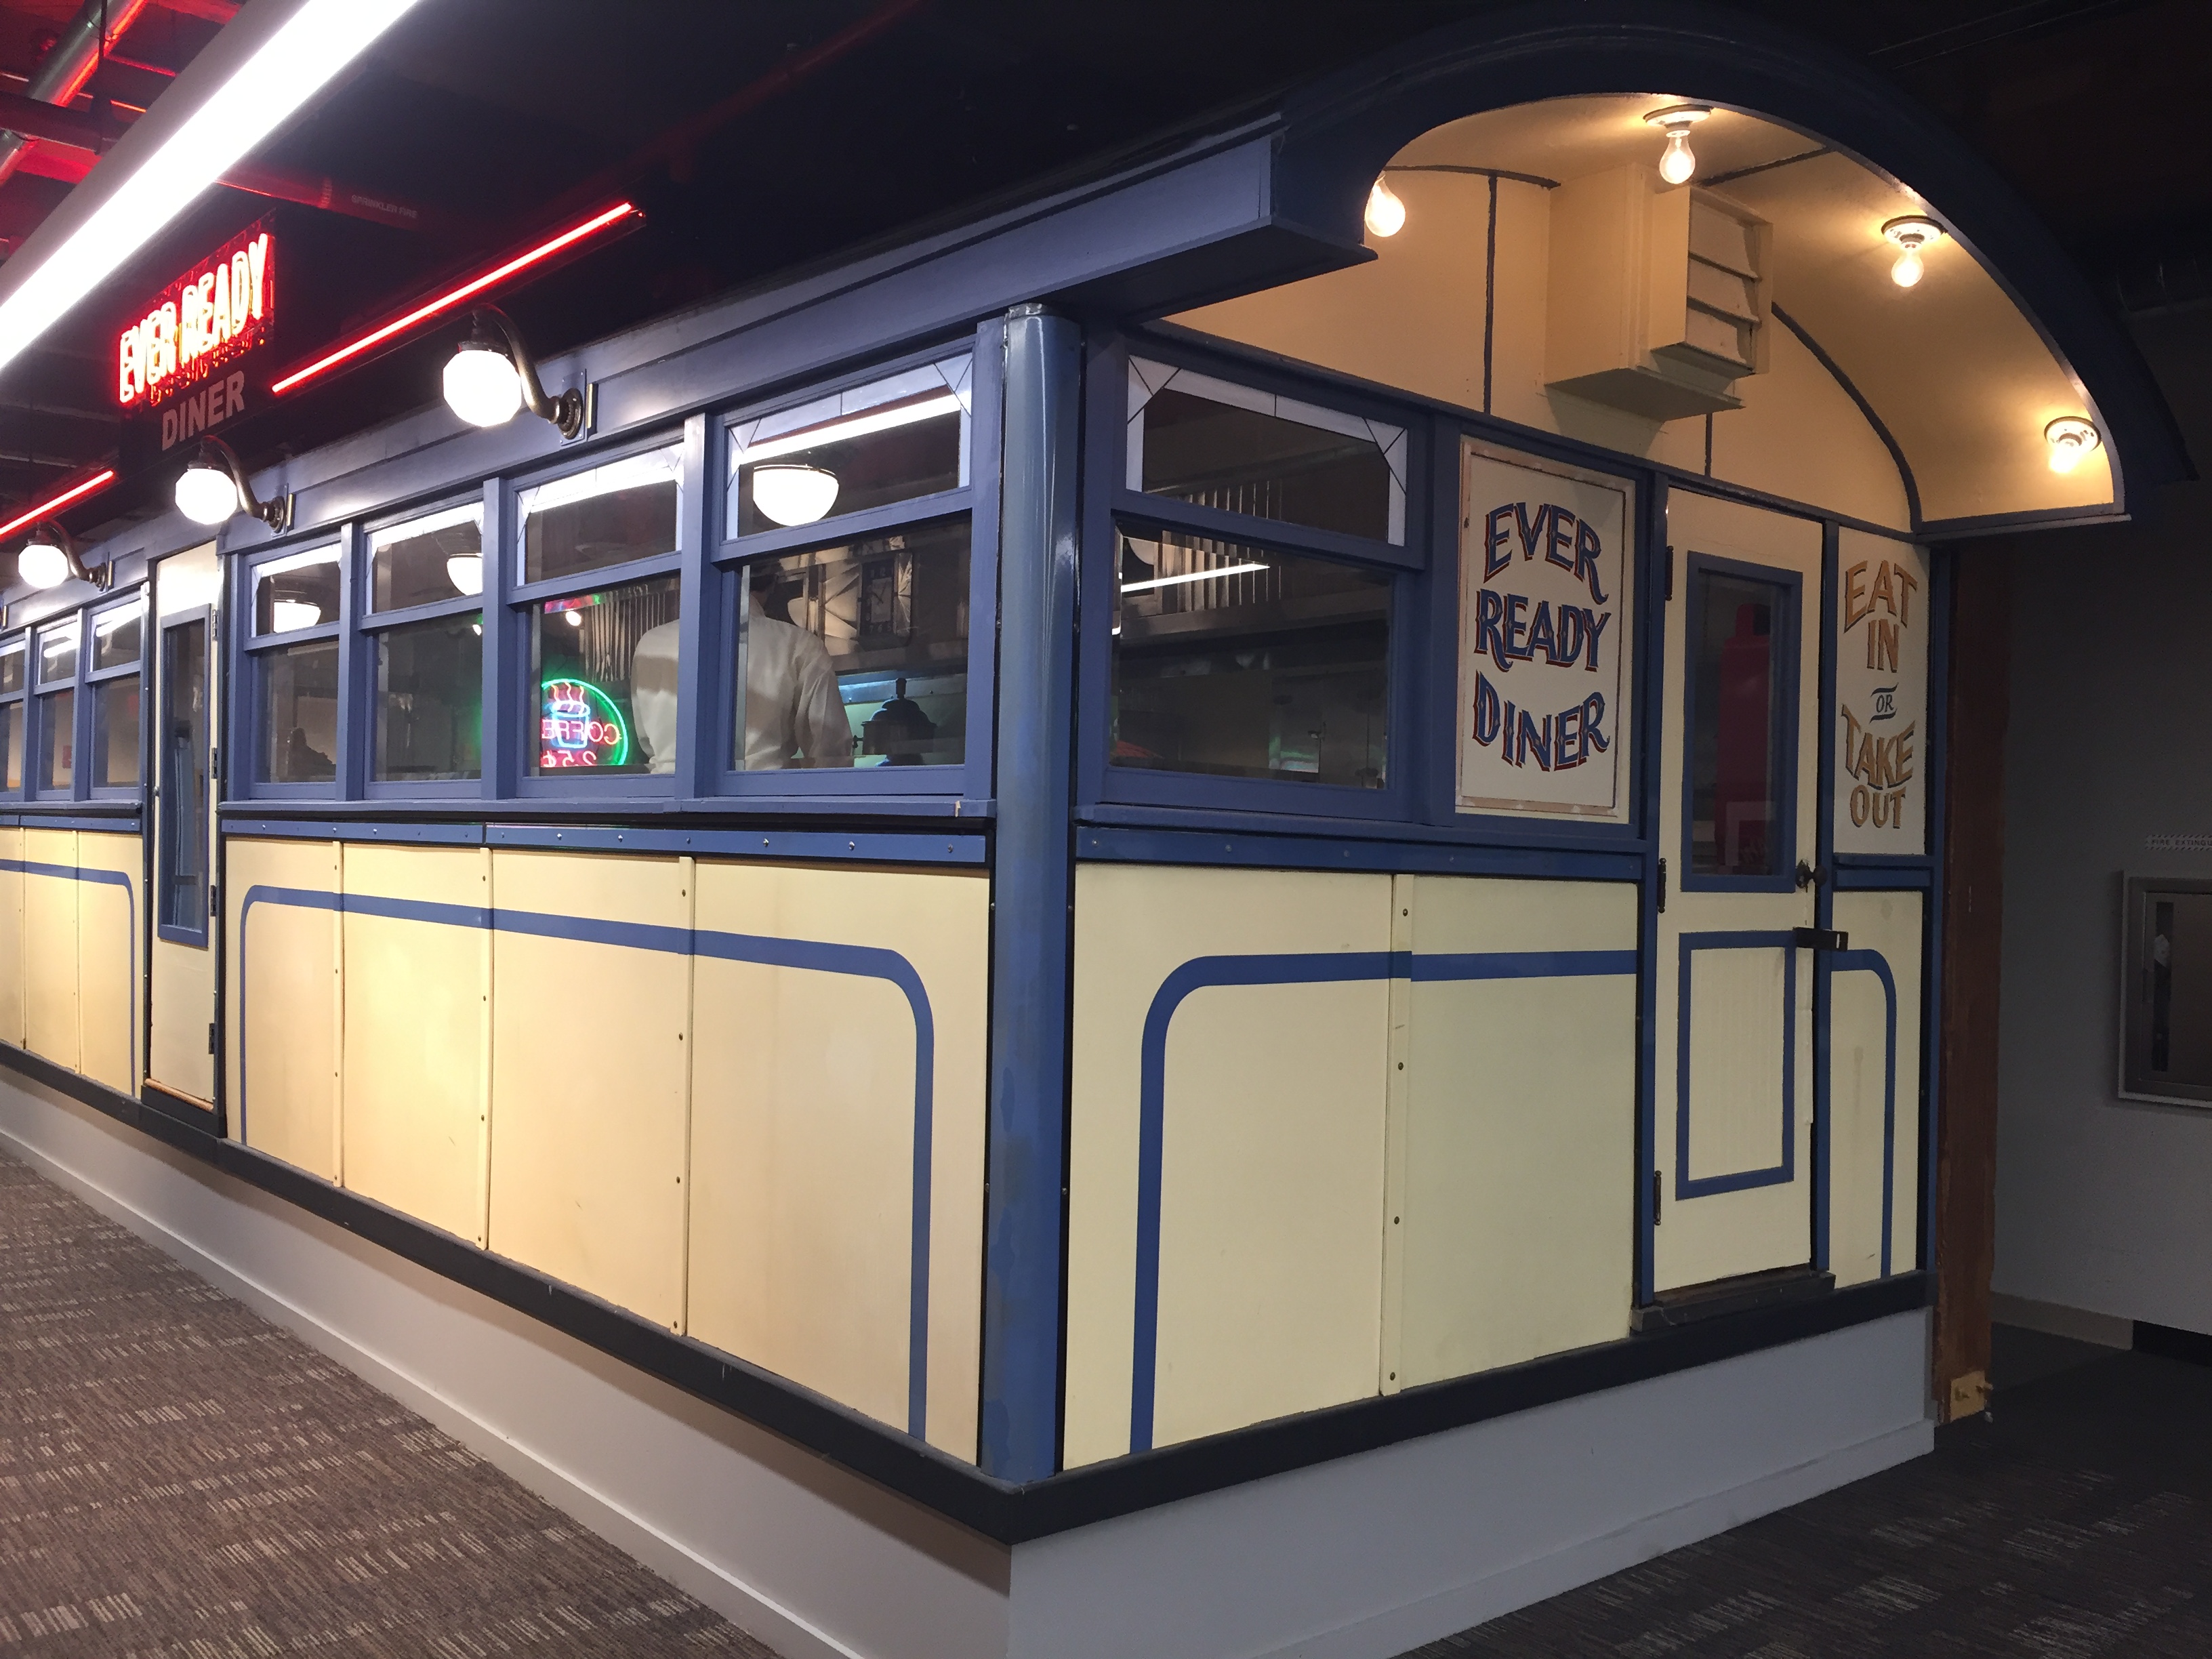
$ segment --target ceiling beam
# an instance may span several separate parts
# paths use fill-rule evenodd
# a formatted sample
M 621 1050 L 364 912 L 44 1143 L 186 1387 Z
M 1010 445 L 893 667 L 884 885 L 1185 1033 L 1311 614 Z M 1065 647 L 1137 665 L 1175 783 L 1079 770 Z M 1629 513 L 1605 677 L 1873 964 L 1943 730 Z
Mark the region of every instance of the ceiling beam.
M 167 10 L 222 24 L 229 22 L 240 9 L 240 0 L 155 0 L 155 3 Z

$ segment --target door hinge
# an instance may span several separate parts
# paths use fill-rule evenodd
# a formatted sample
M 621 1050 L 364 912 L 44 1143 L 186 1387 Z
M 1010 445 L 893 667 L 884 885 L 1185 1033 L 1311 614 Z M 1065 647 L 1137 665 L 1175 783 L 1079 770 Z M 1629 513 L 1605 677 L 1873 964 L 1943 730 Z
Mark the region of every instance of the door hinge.
M 1658 914 L 1664 914 L 1667 908 L 1668 870 L 1667 859 L 1662 856 L 1657 861 L 1657 896 L 1656 909 Z
M 208 1052 L 211 1056 L 217 1052 L 217 1042 L 218 1024 L 215 1021 L 210 1021 L 208 1027 Z
M 1662 1181 L 1661 1172 L 1655 1169 L 1651 1173 L 1650 1180 L 1651 1190 L 1651 1202 L 1650 1206 L 1652 1224 L 1655 1227 L 1660 1224 L 1662 1218 Z
M 1848 949 L 1848 933 L 1843 931 L 1807 927 L 1799 927 L 1793 929 L 1794 944 L 1798 948 L 1817 951 L 1841 951 Z

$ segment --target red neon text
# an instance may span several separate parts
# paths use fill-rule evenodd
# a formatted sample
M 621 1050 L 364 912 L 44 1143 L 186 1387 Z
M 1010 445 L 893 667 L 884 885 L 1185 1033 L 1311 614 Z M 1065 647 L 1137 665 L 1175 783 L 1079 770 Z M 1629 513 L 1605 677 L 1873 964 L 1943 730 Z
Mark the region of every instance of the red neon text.
M 158 403 L 180 386 L 193 383 L 260 342 L 274 318 L 272 239 L 257 226 L 242 234 L 167 289 L 140 321 L 122 331 L 118 341 L 118 401 L 125 407 Z

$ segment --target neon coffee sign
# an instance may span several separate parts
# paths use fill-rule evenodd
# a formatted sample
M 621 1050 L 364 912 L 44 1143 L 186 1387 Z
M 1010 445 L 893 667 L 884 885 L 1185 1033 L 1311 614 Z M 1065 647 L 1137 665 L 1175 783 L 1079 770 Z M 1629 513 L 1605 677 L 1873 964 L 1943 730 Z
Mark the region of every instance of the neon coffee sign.
M 263 343 L 274 322 L 273 239 L 261 222 L 236 236 L 165 289 L 141 319 L 119 332 L 117 356 L 117 396 L 125 410 L 155 407 Z
M 559 678 L 544 681 L 542 690 L 540 769 L 545 770 L 599 766 L 621 766 L 629 761 L 629 733 L 612 699 L 598 686 L 575 678 Z

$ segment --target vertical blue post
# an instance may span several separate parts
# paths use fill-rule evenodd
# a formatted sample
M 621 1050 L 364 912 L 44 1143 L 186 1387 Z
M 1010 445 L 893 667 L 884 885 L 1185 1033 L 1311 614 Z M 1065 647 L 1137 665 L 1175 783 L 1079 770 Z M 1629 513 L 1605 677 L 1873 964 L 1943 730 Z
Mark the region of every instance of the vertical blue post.
M 987 1474 L 1014 1482 L 1052 1474 L 1057 1450 L 1072 854 L 1071 769 L 1076 609 L 1081 333 L 1073 321 L 1028 304 L 1009 313 L 1006 337 L 1000 539 L 999 702 L 995 762 L 996 817 L 981 1463 Z

